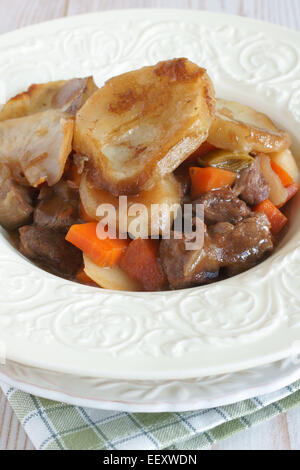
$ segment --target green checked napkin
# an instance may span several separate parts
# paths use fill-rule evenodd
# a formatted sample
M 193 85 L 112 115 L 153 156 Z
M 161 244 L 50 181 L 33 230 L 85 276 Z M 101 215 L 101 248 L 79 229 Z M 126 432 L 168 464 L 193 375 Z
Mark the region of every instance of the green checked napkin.
M 195 450 L 208 448 L 213 444 L 233 434 L 251 427 L 290 409 L 300 404 L 300 380 L 292 385 L 274 393 L 243 401 L 233 405 L 203 410 L 180 413 L 131 413 L 111 411 L 102 411 L 73 406 L 36 397 L 12 388 L 4 384 L 0 384 L 3 390 L 29 437 L 37 449 L 44 450 L 153 450 L 157 449 L 178 450 Z

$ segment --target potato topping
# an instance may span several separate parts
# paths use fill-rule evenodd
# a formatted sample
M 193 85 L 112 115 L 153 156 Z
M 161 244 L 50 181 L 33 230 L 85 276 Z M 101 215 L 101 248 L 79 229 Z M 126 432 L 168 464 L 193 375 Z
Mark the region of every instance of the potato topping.
M 156 179 L 172 172 L 205 141 L 214 116 L 215 104 L 213 85 L 205 70 L 186 59 L 174 59 L 112 78 L 90 98 L 77 114 L 74 139 L 74 150 L 89 157 L 90 163 L 94 167 L 93 180 L 101 187 L 109 191 L 114 195 L 135 194 L 154 185 Z
M 217 98 L 216 115 L 209 133 L 208 142 L 218 148 L 229 150 L 236 150 L 248 153 L 255 152 L 269 153 L 282 151 L 290 147 L 291 141 L 288 134 L 277 129 L 270 119 L 265 115 L 256 111 L 252 108 L 239 103 L 218 99 Z
M 46 181 L 50 187 L 59 181 L 63 173 L 66 161 L 72 149 L 72 144 L 74 121 L 69 115 L 60 111 L 53 110 L 49 110 L 44 112 L 34 114 L 30 116 L 23 117 L 0 122 L 0 162 L 8 165 L 11 169 L 14 175 L 24 174 L 27 181 L 31 186 L 36 187 Z
M 181 203 L 182 191 L 181 185 L 172 174 L 158 180 L 150 190 L 142 191 L 136 195 L 129 196 L 127 202 L 128 210 L 136 204 L 143 204 L 148 212 L 142 215 L 145 217 L 145 225 L 151 234 L 151 225 L 153 231 L 158 234 L 165 232 L 172 224 L 177 214 L 178 207 Z M 111 195 L 108 191 L 96 188 L 86 174 L 81 178 L 80 193 L 80 198 L 85 211 L 90 218 L 96 220 L 101 220 L 97 215 L 97 208 L 102 204 L 111 204 L 116 210 L 117 230 L 119 227 L 119 221 L 123 227 L 127 218 L 128 225 L 138 217 L 125 213 L 119 213 L 119 198 Z M 161 210 L 159 213 L 151 212 L 151 206 L 156 204 L 161 206 Z
M 73 114 L 84 104 L 88 97 L 98 89 L 92 77 L 86 78 L 77 78 L 69 80 L 63 80 L 45 83 L 45 84 L 32 84 L 27 91 L 19 94 L 11 99 L 5 104 L 0 113 L 0 121 L 22 117 L 30 115 L 51 109 L 58 109 Z

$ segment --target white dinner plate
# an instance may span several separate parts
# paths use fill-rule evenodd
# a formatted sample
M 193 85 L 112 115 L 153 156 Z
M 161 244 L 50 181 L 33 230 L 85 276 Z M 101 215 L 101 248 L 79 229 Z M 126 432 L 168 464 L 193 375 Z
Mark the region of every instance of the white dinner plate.
M 178 412 L 212 408 L 219 406 L 223 406 L 277 391 L 300 379 L 300 364 L 299 357 L 292 357 L 286 359 L 254 368 L 229 374 L 183 380 L 145 381 L 115 380 L 89 377 L 64 374 L 26 366 L 8 361 L 5 367 L 0 367 L 0 380 L 8 385 L 40 397 L 74 405 L 104 410 L 113 410 L 129 412 Z
M 300 299 L 299 288 L 300 266 L 300 196 L 291 203 L 288 232 L 275 253 L 266 261 L 244 274 L 212 285 L 172 292 L 148 293 L 123 293 L 87 287 L 64 280 L 44 272 L 19 254 L 9 242 L 4 232 L 0 233 L 0 349 L 9 361 L 59 374 L 63 372 L 78 377 L 117 380 L 175 380 L 192 379 L 244 370 L 286 358 L 300 349 Z M 243 18 L 197 11 L 159 10 L 124 10 L 67 18 L 33 26 L 0 37 L 0 94 L 2 102 L 33 83 L 93 74 L 99 85 L 113 75 L 164 59 L 185 56 L 207 69 L 215 84 L 217 95 L 241 101 L 267 114 L 293 136 L 295 154 L 300 155 L 300 34 L 276 26 Z

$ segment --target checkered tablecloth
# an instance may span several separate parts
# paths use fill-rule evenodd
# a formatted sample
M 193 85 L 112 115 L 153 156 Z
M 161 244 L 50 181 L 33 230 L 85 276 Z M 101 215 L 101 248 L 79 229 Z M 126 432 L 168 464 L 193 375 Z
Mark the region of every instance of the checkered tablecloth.
M 44 450 L 134 450 L 140 449 L 147 450 L 159 449 L 190 450 L 204 449 L 219 441 L 288 410 L 300 404 L 300 380 L 292 385 L 274 393 L 243 401 L 233 405 L 215 408 L 181 413 L 131 413 L 112 411 L 103 411 L 73 406 L 36 397 L 17 390 L 5 384 L 0 384 L 3 390 L 26 432 L 37 449 Z

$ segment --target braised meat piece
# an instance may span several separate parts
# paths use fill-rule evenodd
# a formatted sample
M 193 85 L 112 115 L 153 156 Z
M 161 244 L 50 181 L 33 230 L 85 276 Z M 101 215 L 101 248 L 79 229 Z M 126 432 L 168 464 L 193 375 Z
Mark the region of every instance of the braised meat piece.
M 212 225 L 221 222 L 228 222 L 235 224 L 241 221 L 250 215 L 250 210 L 245 203 L 237 197 L 229 187 L 211 191 L 198 197 L 193 203 L 193 208 L 195 209 L 196 204 L 202 204 L 204 207 L 204 217 L 206 225 Z
M 45 187 L 40 192 L 38 204 L 34 212 L 34 223 L 39 226 L 54 229 L 64 233 L 67 232 L 71 225 L 81 223 L 80 212 L 80 207 L 79 192 L 69 186 L 67 181 L 63 180 L 52 188 Z
M 201 250 L 191 251 L 187 251 L 185 244 L 186 240 L 184 236 L 180 239 L 174 239 L 174 232 L 170 239 L 163 239 L 160 244 L 160 254 L 161 262 L 171 288 L 178 289 L 204 284 L 215 281 L 218 277 L 220 267 L 215 249 L 212 245 L 209 235 L 205 231 L 204 238 L 204 245 Z
M 256 157 L 254 163 L 247 168 L 243 170 L 238 174 L 237 179 L 233 188 L 234 194 L 244 200 L 248 205 L 253 206 L 258 204 L 269 198 L 270 188 L 262 173 L 260 166 L 260 161 L 258 157 Z
M 209 230 L 211 240 L 215 246 L 218 253 L 218 259 L 221 267 L 225 268 L 226 273 L 230 276 L 240 273 L 256 265 L 265 255 L 273 250 L 273 245 L 272 236 L 270 230 L 270 224 L 268 219 L 263 213 L 252 213 L 250 217 L 245 219 L 241 222 L 234 226 L 227 223 L 218 223 Z
M 234 225 L 227 222 L 220 222 L 208 228 L 204 235 L 204 244 L 202 250 L 190 251 L 185 250 L 185 239 L 176 240 L 174 236 L 169 240 L 162 240 L 160 246 L 161 261 L 171 288 L 176 289 L 205 284 L 217 280 L 221 267 L 228 276 L 240 273 L 254 266 L 268 253 L 272 251 L 273 247 L 272 237 L 270 231 L 270 224 L 266 216 L 258 213 L 251 216 Z
M 64 277 L 73 278 L 79 270 L 82 265 L 82 252 L 66 241 L 63 234 L 47 228 L 32 226 L 25 226 L 19 229 L 20 239 L 20 251 L 27 257 L 41 262 L 56 272 L 64 276 Z
M 29 223 L 31 219 L 33 210 L 32 203 L 32 191 L 28 188 L 20 185 L 11 178 L 11 173 L 8 167 L 0 164 L 0 225 L 2 226 L 7 230 L 14 230 L 25 224 Z

